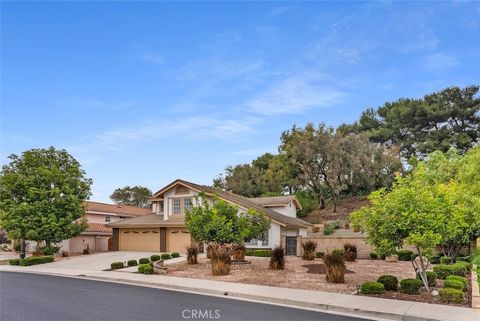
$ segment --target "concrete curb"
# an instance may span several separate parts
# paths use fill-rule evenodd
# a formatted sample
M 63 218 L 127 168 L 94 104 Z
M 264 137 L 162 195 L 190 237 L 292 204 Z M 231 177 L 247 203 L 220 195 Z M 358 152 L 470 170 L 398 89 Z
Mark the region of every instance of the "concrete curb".
M 124 274 L 119 272 L 102 273 L 89 273 L 76 275 L 27 270 L 23 271 L 16 269 L 3 269 L 6 271 L 24 273 L 42 274 L 54 276 L 69 277 L 144 286 L 191 293 L 226 297 L 250 300 L 260 302 L 284 305 L 292 307 L 329 311 L 336 313 L 352 315 L 374 319 L 408 321 L 430 321 L 434 320 L 447 321 L 476 321 L 480 319 L 480 314 L 475 314 L 474 309 L 447 306 L 423 303 L 359 296 L 305 290 L 287 289 L 295 293 L 287 298 L 276 296 L 269 287 L 253 285 L 242 285 L 238 290 L 232 289 L 221 290 L 225 282 L 219 281 L 209 281 L 219 284 L 215 287 L 173 284 L 172 279 L 184 279 L 176 277 L 169 277 L 152 280 L 150 276 L 142 280 L 123 278 Z M 110 274 L 118 273 L 118 277 Z

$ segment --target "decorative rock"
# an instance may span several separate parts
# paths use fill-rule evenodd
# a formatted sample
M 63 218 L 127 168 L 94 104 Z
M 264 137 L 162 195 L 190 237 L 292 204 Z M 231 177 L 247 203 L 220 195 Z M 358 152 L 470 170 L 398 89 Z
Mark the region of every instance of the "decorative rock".
M 386 262 L 398 262 L 398 256 L 396 255 L 389 255 L 391 256 L 387 256 L 385 259 Z
M 440 293 L 436 290 L 434 290 L 430 293 L 434 296 L 438 296 L 439 294 Z

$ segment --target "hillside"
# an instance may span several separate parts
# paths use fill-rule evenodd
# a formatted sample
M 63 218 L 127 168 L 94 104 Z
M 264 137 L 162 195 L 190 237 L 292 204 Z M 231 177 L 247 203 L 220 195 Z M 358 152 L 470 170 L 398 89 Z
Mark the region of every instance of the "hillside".
M 316 209 L 309 213 L 302 219 L 309 222 L 314 224 L 318 224 L 322 223 L 326 221 L 331 221 L 337 219 L 343 222 L 347 220 L 350 213 L 354 211 L 358 210 L 362 207 L 368 205 L 369 203 L 366 197 L 351 197 L 340 200 L 337 206 L 337 213 L 333 213 L 332 209 L 332 205 L 330 202 L 325 209 L 321 210 Z

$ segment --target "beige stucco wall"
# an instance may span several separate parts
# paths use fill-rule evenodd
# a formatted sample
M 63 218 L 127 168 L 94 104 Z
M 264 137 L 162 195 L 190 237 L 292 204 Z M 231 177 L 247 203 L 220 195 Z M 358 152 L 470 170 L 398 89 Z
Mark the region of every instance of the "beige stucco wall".
M 273 207 L 269 206 L 270 209 L 287 216 L 292 217 L 296 217 L 296 207 L 294 203 L 292 202 L 290 202 L 290 203 L 284 206 L 277 206 Z
M 86 250 L 88 244 L 90 252 L 95 252 L 97 251 L 96 244 L 96 236 L 91 236 L 87 235 L 83 236 L 81 235 L 76 237 L 75 237 L 68 240 L 68 251 L 71 253 L 82 253 L 85 248 Z

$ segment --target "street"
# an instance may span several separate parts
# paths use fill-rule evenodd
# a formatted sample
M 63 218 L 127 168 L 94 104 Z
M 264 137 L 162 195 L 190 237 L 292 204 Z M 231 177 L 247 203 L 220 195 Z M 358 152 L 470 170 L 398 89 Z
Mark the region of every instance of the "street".
M 142 320 L 231 320 L 246 321 L 267 320 L 284 321 L 304 320 L 327 321 L 358 321 L 363 319 L 272 305 L 194 294 L 130 285 L 60 277 L 22 273 L 0 272 L 0 321 L 33 320 L 37 321 L 44 320 L 52 321 L 61 320 Z

